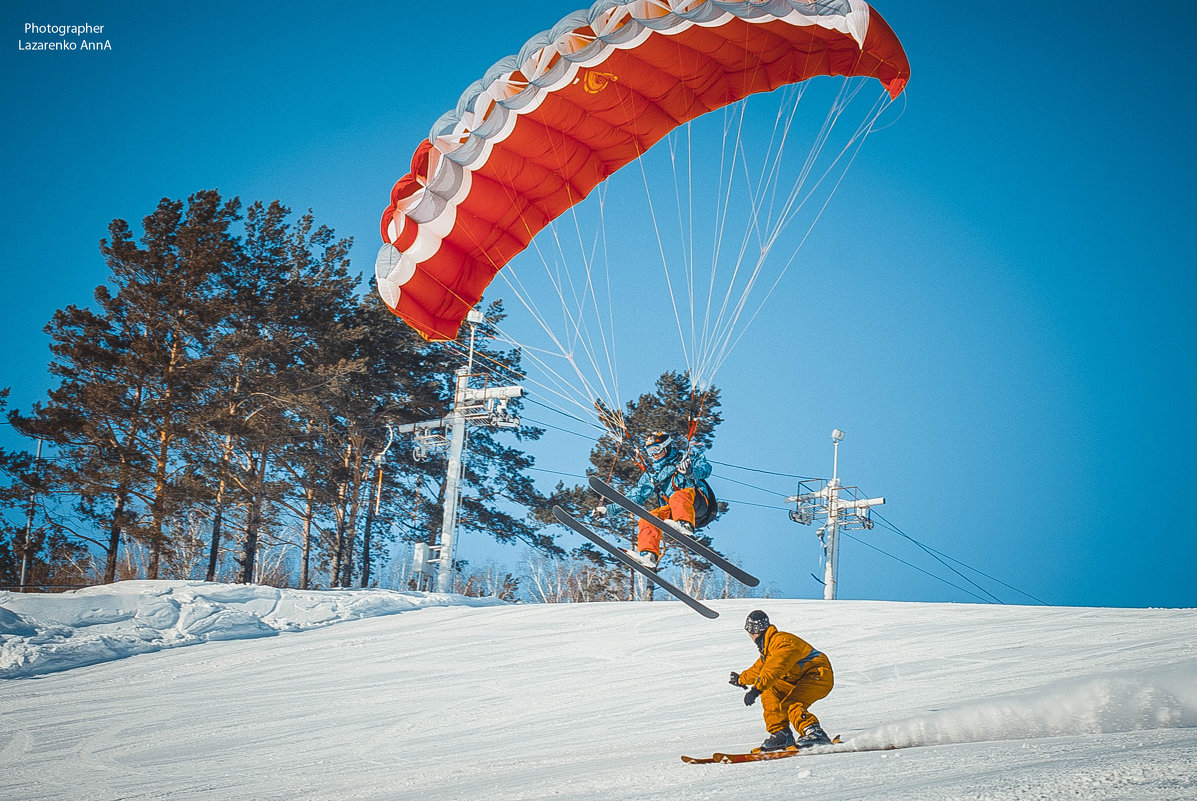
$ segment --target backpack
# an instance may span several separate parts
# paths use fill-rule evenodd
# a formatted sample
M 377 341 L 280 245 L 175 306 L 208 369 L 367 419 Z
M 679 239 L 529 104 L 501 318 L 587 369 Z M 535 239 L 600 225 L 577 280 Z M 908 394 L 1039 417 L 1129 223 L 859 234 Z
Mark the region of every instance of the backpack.
M 709 524 L 717 515 L 719 511 L 718 500 L 706 480 L 697 480 L 695 484 L 696 493 L 695 500 L 695 529 L 701 528 Z

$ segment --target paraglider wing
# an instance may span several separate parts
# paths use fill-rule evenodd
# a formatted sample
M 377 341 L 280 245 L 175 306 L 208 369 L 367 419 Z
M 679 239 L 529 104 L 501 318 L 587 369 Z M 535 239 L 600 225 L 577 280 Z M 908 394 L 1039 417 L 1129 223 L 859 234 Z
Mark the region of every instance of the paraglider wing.
M 577 12 L 528 42 L 520 53 L 497 64 L 464 93 L 456 109 L 442 117 L 412 157 L 411 171 L 395 184 L 380 226 L 384 242 L 375 265 L 379 291 L 387 306 L 429 340 L 454 340 L 467 313 L 478 301 L 494 276 L 552 220 L 585 198 L 602 180 L 638 157 L 680 124 L 754 94 L 821 75 L 876 77 L 895 98 L 909 79 L 909 64 L 899 41 L 884 20 L 862 0 L 763 0 L 732 4 L 705 0 L 600 0 L 587 11 Z

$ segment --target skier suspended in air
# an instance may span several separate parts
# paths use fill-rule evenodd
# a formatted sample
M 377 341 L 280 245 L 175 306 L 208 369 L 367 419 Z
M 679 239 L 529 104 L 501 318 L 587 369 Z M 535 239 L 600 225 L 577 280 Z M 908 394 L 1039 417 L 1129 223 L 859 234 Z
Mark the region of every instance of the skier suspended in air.
M 756 610 L 749 614 L 745 623 L 745 629 L 758 647 L 760 656 L 752 666 L 743 672 L 730 674 L 730 685 L 750 688 L 744 697 L 744 704 L 751 707 L 759 697 L 762 702 L 764 721 L 769 735 L 757 751 L 766 752 L 828 744 L 832 742 L 808 707 L 830 693 L 834 683 L 832 667 L 828 658 L 799 637 L 779 630 L 771 624 L 765 612 Z
M 711 466 L 701 454 L 678 450 L 669 433 L 655 432 L 645 438 L 645 451 L 650 459 L 636 486 L 626 496 L 636 504 L 643 504 L 651 495 L 660 506 L 651 510 L 655 516 L 673 525 L 684 534 L 692 535 L 696 526 L 696 505 L 708 506 L 709 499 L 701 495 L 705 480 L 711 473 Z M 655 571 L 661 557 L 661 530 L 649 522 L 640 518 L 636 548 L 628 554 Z M 596 518 L 608 515 L 608 506 L 595 507 L 593 514 Z
M 686 527 L 676 520 L 662 518 L 596 476 L 589 476 L 589 488 L 608 502 L 646 522 L 641 524 L 641 532 L 656 533 L 658 547 L 662 527 L 670 528 L 666 535 L 683 550 L 705 560 L 747 586 L 752 587 L 759 585 L 759 579 L 732 562 L 706 544 L 686 533 Z M 676 597 L 695 611 L 710 619 L 718 618 L 718 613 L 671 583 L 657 573 L 655 566 L 660 551 L 647 553 L 658 556 L 651 567 L 641 560 L 637 551 L 619 548 L 575 518 L 558 504 L 551 509 L 554 518 L 647 579 Z M 718 503 L 706 481 L 697 477 L 699 469 L 708 476 L 710 469 L 705 460 L 691 458 L 688 473 L 694 488 L 692 513 L 697 528 L 705 525 L 717 515 Z M 672 506 L 665 505 L 656 511 L 672 517 Z M 676 476 L 685 453 L 671 469 Z M 594 510 L 598 516 L 606 515 L 606 506 Z M 680 504 L 690 493 L 682 493 L 678 500 Z

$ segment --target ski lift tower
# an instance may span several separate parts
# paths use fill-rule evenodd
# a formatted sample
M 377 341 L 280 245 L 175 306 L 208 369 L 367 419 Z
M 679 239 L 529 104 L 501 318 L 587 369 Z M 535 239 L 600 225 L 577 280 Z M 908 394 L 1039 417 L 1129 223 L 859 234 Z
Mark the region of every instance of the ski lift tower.
M 857 528 L 872 529 L 874 524 L 870 517 L 870 507 L 885 504 L 885 498 L 863 499 L 857 487 L 842 487 L 838 474 L 838 448 L 844 436 L 844 431 L 835 428 L 831 434 L 834 444 L 833 477 L 828 481 L 819 480 L 799 482 L 799 494 L 786 499 L 798 505 L 789 514 L 790 518 L 799 524 L 810 525 L 817 517 L 825 521 L 816 533 L 823 544 L 825 561 L 824 586 L 824 600 L 835 600 L 838 569 L 838 535 L 840 530 Z
M 447 472 L 440 544 L 417 543 L 415 547 L 415 564 L 418 580 L 422 584 L 432 565 L 436 565 L 436 591 L 448 593 L 452 591 L 454 569 L 455 533 L 460 497 L 460 486 L 468 425 L 485 425 L 512 429 L 521 425 L 518 417 L 508 413 L 508 401 L 524 396 L 522 386 L 489 387 L 484 378 L 472 376 L 474 341 L 477 324 L 483 321 L 483 314 L 472 309 L 466 318 L 471 327 L 469 351 L 467 366 L 456 370 L 455 389 L 452 410 L 445 417 L 397 427 L 399 433 L 412 433 L 415 440 L 415 458 L 428 459 L 435 447 L 448 446 Z M 471 386 L 472 380 L 480 378 L 482 386 Z

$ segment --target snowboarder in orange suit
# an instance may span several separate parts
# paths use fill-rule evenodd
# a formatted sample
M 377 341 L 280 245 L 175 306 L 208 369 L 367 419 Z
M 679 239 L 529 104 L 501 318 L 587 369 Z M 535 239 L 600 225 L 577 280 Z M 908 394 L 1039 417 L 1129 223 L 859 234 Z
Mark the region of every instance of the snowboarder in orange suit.
M 745 705 L 752 706 L 759 696 L 762 702 L 764 721 L 769 735 L 758 751 L 776 751 L 794 747 L 801 748 L 830 743 L 830 739 L 809 709 L 812 704 L 830 693 L 834 683 L 832 667 L 828 658 L 799 637 L 779 630 L 771 624 L 763 611 L 755 610 L 749 614 L 744 627 L 757 646 L 761 655 L 751 667 L 740 673 L 732 672 L 730 682 L 733 686 L 749 688 L 744 698 Z

